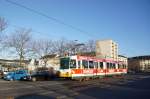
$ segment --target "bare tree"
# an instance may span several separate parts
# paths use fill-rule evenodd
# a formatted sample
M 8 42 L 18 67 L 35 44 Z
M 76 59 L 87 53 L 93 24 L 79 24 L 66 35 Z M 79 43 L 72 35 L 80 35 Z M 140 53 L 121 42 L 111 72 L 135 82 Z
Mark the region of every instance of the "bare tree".
M 8 36 L 8 40 L 6 44 L 7 44 L 8 47 L 15 49 L 16 52 L 19 57 L 19 63 L 21 67 L 22 63 L 23 59 L 24 61 L 25 56 L 30 50 L 29 46 L 31 38 L 31 29 L 27 29 L 21 28 L 15 31 L 15 32 Z
M 65 53 L 66 52 L 69 50 L 67 46 L 67 42 L 69 42 L 65 39 L 63 38 L 54 42 L 54 48 L 56 52 L 57 53 L 61 56 L 63 56 Z
M 35 40 L 37 41 L 33 41 L 32 46 L 32 48 L 36 55 L 40 58 L 42 58 L 43 57 L 44 59 L 44 63 L 46 68 L 47 61 L 48 61 L 46 57 L 44 57 L 45 56 L 51 54 L 53 54 L 55 51 L 53 45 L 53 41 L 51 40 Z
M 0 17 L 0 32 L 1 32 L 6 29 L 7 25 L 7 23 L 5 19 L 6 18 Z
M 87 51 L 90 52 L 95 52 L 96 42 L 94 40 L 90 40 L 86 43 L 87 49 Z
M 94 40 L 90 40 L 84 43 L 84 46 L 80 47 L 80 53 L 89 52 L 95 52 L 95 48 L 96 44 Z
M 40 39 L 42 40 L 37 40 L 33 41 L 33 50 L 38 56 L 39 57 L 43 57 L 44 56 L 52 53 L 52 49 L 53 41 L 49 40 L 44 40 Z
M 77 49 L 76 42 L 74 41 L 67 41 L 66 44 L 66 46 L 65 46 L 67 50 L 66 50 L 70 56 L 71 55 L 72 55 L 77 53 Z
M 91 52 L 95 52 L 95 47 L 96 45 L 94 40 L 90 40 L 84 43 L 80 43 L 72 40 L 67 40 L 63 38 L 64 39 L 57 40 L 59 41 L 53 42 L 56 44 L 53 44 L 54 46 L 55 51 L 60 55 L 62 56 L 66 53 L 68 53 L 69 55 L 72 54 L 70 55 L 80 53 Z
M 0 17 L 0 41 L 1 41 L 3 37 L 2 38 L 2 33 L 7 27 L 7 21 L 4 19 L 6 18 Z

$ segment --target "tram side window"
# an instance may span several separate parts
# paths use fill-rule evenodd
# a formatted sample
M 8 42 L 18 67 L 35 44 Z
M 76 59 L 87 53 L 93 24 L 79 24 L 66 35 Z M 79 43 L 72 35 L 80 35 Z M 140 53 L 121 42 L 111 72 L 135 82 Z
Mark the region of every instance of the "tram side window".
M 100 69 L 103 69 L 103 62 L 98 63 L 100 64 Z
M 115 69 L 115 63 L 110 63 L 110 67 L 111 69 Z
M 107 64 L 107 69 L 109 69 L 109 65 L 110 66 L 108 62 Z
M 84 60 L 82 62 L 83 68 L 88 68 L 88 61 Z
M 121 69 L 123 68 L 123 65 L 122 64 L 118 64 L 118 68 Z
M 98 62 L 94 62 L 95 66 L 95 68 L 98 68 Z
M 124 63 L 122 67 L 123 67 L 124 70 Z
M 126 69 L 126 65 L 124 64 L 123 63 L 123 68 Z
M 127 69 L 127 65 L 125 63 L 125 69 Z
M 115 64 L 114 62 L 113 65 L 113 69 L 116 69 Z
M 118 69 L 120 69 L 120 64 L 118 64 Z
M 76 68 L 76 60 L 70 60 L 70 68 Z
M 94 68 L 94 62 L 93 61 L 89 61 L 89 68 Z
M 123 63 L 121 66 L 121 69 L 123 69 L 124 65 L 123 67 Z
M 78 68 L 82 67 L 81 66 L 81 62 L 79 60 L 78 62 Z
M 113 66 L 111 62 L 109 68 L 112 69 L 113 69 Z

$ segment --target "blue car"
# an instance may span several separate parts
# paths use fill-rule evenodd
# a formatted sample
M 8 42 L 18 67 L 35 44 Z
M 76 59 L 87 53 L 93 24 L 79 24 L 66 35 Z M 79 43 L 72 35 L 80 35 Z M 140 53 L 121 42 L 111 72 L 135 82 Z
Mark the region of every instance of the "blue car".
M 10 72 L 6 75 L 4 77 L 5 80 L 13 81 L 14 80 L 26 80 L 28 76 L 29 78 L 30 76 L 27 71 L 28 70 L 18 70 L 16 71 Z

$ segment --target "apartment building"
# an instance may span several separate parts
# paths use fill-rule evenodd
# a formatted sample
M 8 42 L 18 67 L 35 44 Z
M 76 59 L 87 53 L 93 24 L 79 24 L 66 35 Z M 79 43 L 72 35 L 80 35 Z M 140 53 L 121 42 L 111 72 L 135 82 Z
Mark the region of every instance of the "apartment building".
M 118 44 L 112 40 L 99 40 L 97 41 L 96 42 L 96 57 L 100 58 L 111 59 L 115 61 L 118 61 Z
M 150 55 L 146 55 L 148 56 L 140 56 L 132 57 L 128 59 L 128 66 L 129 70 L 135 71 L 139 72 L 137 71 L 144 72 L 150 72 Z

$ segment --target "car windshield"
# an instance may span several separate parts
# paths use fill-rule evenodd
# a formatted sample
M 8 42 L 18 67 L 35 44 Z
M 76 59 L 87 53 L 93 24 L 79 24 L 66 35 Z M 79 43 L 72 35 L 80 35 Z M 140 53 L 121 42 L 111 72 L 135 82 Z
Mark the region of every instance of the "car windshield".
M 31 74 L 32 75 L 40 75 L 49 74 L 49 71 L 36 71 Z
M 13 73 L 14 72 L 10 72 L 6 75 L 12 75 Z

